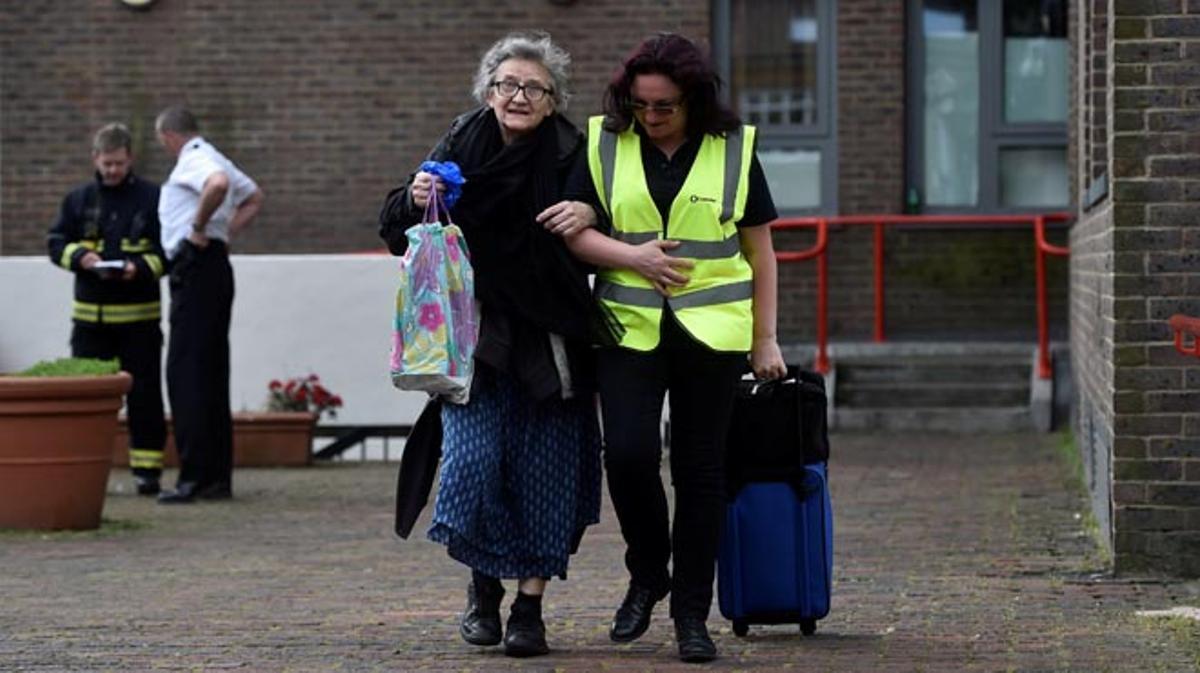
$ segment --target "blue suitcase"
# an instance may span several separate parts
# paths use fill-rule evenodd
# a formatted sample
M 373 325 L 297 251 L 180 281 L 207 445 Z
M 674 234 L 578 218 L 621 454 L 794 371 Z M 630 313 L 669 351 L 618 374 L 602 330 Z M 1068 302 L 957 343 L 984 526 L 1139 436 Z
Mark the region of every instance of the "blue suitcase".
M 718 593 L 720 613 L 732 622 L 736 636 L 746 636 L 749 624 L 775 624 L 798 623 L 803 635 L 815 633 L 817 620 L 829 614 L 831 596 L 833 532 L 831 502 L 827 484 L 825 463 L 805 464 L 802 478 L 788 482 L 752 482 L 744 484 L 727 508 L 726 523 L 718 555 Z

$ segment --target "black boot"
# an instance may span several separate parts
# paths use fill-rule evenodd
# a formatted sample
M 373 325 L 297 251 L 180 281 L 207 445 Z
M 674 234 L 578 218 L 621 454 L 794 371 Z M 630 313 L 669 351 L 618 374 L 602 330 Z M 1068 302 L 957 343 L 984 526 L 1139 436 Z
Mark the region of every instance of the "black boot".
M 467 589 L 467 604 L 460 622 L 460 634 L 467 643 L 483 646 L 498 645 L 502 639 L 502 634 L 499 608 L 504 592 L 504 588 L 498 579 L 473 571 L 473 578 Z
M 649 625 L 654 605 L 666 596 L 667 590 L 656 590 L 631 582 L 625 598 L 616 612 L 610 628 L 610 639 L 616 642 L 629 642 L 635 640 L 645 633 Z
M 161 491 L 160 477 L 156 475 L 142 474 L 134 474 L 134 480 L 136 493 L 140 496 L 157 496 Z
M 513 657 L 527 657 L 545 655 L 549 650 L 545 637 L 545 626 L 541 616 L 541 595 L 533 596 L 518 592 L 518 596 L 513 602 L 504 637 L 505 655 Z
M 685 662 L 692 663 L 702 663 L 714 660 L 717 656 L 717 650 L 707 631 L 704 619 L 697 617 L 676 617 L 675 622 L 675 630 L 680 659 Z

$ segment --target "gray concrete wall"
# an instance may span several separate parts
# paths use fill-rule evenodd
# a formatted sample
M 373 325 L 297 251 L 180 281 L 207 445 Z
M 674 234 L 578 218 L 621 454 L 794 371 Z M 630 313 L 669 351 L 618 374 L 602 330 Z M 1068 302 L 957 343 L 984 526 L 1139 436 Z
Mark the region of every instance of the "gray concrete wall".
M 269 380 L 317 373 L 326 387 L 343 397 L 345 405 L 338 415 L 337 423 L 392 424 L 413 422 L 423 405 L 424 393 L 399 392 L 391 386 L 388 372 L 398 259 L 382 255 L 234 255 L 231 260 L 234 267 L 236 290 L 230 339 L 232 364 L 231 399 L 233 410 L 256 410 L 264 406 Z M 39 359 L 68 356 L 73 276 L 41 257 L 0 257 L 0 373 L 21 370 Z M 164 316 L 169 309 L 168 290 L 163 282 Z M 164 336 L 170 330 L 164 317 Z

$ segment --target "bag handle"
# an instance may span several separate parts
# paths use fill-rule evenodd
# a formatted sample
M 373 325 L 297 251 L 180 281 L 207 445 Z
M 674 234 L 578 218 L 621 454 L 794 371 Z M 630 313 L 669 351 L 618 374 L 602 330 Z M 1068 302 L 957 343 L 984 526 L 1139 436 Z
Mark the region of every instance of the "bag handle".
M 422 221 L 428 223 L 441 221 L 441 214 L 445 215 L 447 224 L 453 224 L 449 209 L 445 204 L 440 192 L 437 188 L 437 182 L 441 179 L 434 175 L 430 197 L 427 201 Z

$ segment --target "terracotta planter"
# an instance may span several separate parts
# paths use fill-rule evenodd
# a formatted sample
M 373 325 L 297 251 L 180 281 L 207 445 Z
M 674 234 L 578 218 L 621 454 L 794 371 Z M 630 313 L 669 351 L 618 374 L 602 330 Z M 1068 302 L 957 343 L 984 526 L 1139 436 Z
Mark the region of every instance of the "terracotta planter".
M 306 412 L 235 412 L 233 418 L 234 465 L 240 467 L 276 467 L 305 466 L 311 463 L 313 429 L 317 420 L 314 414 Z M 128 467 L 128 436 L 125 422 L 122 418 L 117 435 L 112 446 L 112 461 L 115 466 Z M 168 437 L 164 455 L 164 466 L 177 467 L 179 463 L 170 421 L 168 418 Z
M 74 377 L 0 377 L 0 528 L 39 529 L 96 529 L 100 523 L 111 462 L 111 445 L 117 430 L 117 413 L 133 381 L 128 373 L 121 372 L 115 375 Z

